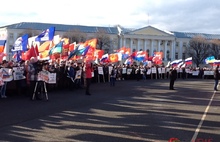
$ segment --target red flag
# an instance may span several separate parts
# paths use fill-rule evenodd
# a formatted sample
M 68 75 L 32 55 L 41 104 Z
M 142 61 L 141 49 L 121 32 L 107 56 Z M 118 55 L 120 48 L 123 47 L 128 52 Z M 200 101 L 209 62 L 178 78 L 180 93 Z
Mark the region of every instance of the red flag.
M 63 45 L 62 49 L 63 47 L 61 55 L 63 57 L 64 56 L 68 56 L 69 48 L 69 44 L 65 44 L 67 45 Z
M 69 44 L 69 50 L 70 52 L 74 50 L 76 43 L 73 43 Z
M 153 62 L 158 65 L 158 64 L 162 64 L 163 52 L 156 52 L 155 51 L 154 56 L 152 59 Z
M 3 52 L 1 52 L 0 55 L 0 63 L 2 63 L 3 57 L 7 55 Z
M 98 57 L 98 59 L 101 59 L 104 53 L 104 50 L 100 50 L 96 49 L 94 55 L 96 57 Z
M 35 52 L 35 57 L 39 56 L 38 45 L 36 43 L 34 50 L 35 50 L 34 54 Z
M 31 57 L 37 57 L 39 54 L 37 44 L 35 47 L 33 46 L 27 51 L 26 52 L 22 54 L 22 60 L 30 60 Z

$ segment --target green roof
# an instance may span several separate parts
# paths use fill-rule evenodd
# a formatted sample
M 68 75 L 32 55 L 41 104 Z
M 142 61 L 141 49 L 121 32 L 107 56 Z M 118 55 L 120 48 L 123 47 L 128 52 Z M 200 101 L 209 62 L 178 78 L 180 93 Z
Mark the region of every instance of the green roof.
M 0 28 L 4 28 L 6 27 L 10 29 L 26 29 L 41 30 L 41 31 L 53 26 L 55 27 L 56 31 L 67 31 L 76 30 L 76 29 L 86 33 L 96 33 L 100 31 L 104 31 L 109 34 L 118 34 L 118 31 L 117 26 L 111 27 L 92 26 L 74 25 L 66 25 L 62 24 L 46 23 L 28 22 L 20 22 L 22 23 L 18 23 L 4 26 L 0 27 Z M 182 32 L 173 31 L 169 32 L 174 34 L 173 35 L 177 38 L 191 38 L 195 36 L 201 36 L 207 39 L 220 39 L 220 35 L 216 34 L 195 33 L 186 32 Z M 124 34 L 128 33 L 132 31 L 131 29 L 121 27 L 122 30 Z M 139 29 L 135 29 L 138 30 L 143 29 L 141 28 Z
M 91 33 L 95 33 L 101 30 L 103 31 L 103 30 L 107 32 L 109 34 L 118 34 L 118 30 L 116 26 L 114 27 L 105 27 L 91 26 L 73 25 L 55 24 L 49 23 L 45 23 L 27 22 L 23 22 L 19 23 L 8 25 L 1 27 L 0 28 L 2 28 L 6 27 L 10 29 L 27 29 L 40 30 L 44 30 L 52 26 L 54 26 L 57 32 L 58 31 L 67 31 L 76 30 L 76 29 L 81 31 L 82 32 Z M 122 28 L 122 29 L 124 33 L 132 31 L 130 29 Z

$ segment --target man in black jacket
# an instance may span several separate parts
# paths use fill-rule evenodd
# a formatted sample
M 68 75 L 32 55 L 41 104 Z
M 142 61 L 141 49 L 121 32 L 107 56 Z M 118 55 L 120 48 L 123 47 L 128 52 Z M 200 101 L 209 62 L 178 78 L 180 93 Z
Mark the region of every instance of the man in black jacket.
M 175 67 L 173 68 L 171 68 L 170 71 L 169 75 L 170 77 L 170 84 L 169 89 L 171 90 L 175 90 L 174 87 L 174 83 L 177 78 L 177 71 Z
M 219 66 L 217 66 L 214 71 L 214 81 L 215 79 L 214 90 L 217 91 L 218 91 L 217 88 L 219 81 L 220 76 L 219 72 L 218 68 L 219 70 Z

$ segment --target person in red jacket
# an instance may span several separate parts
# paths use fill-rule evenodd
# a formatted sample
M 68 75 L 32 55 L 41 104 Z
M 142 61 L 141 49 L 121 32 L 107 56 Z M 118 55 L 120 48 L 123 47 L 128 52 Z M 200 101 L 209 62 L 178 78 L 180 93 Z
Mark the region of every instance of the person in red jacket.
M 85 75 L 86 81 L 85 79 L 86 83 L 86 95 L 91 95 L 90 91 L 90 87 L 92 78 L 93 67 L 91 62 L 86 62 L 85 67 Z

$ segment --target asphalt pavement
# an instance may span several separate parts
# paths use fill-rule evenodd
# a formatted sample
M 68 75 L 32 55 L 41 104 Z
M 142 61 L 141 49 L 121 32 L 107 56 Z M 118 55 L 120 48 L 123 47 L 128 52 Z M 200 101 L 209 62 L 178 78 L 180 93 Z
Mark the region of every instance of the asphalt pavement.
M 111 87 L 109 83 L 96 83 L 91 85 L 91 96 L 87 96 L 84 89 L 64 90 L 53 90 L 48 92 L 49 100 L 31 100 L 24 95 L 8 94 L 8 98 L 4 99 L 0 99 L 0 141 L 17 142 L 30 142 L 34 141 L 39 142 L 134 142 L 167 142 L 172 138 L 178 139 L 182 142 L 198 141 L 207 142 L 220 142 L 220 92 L 213 91 L 214 80 L 210 79 L 178 79 L 174 86 L 176 90 L 169 90 L 169 79 L 149 79 L 145 81 L 143 80 L 138 81 L 134 80 L 121 81 L 117 81 L 116 86 Z

